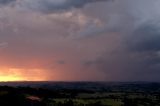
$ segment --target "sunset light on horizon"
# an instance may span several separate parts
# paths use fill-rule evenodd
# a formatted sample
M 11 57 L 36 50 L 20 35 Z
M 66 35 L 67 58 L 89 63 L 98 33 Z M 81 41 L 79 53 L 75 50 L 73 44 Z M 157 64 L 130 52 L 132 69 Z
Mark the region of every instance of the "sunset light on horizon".
M 45 81 L 47 80 L 45 74 L 39 73 L 40 71 L 41 73 L 41 70 L 35 69 L 29 69 L 31 70 L 24 69 L 8 68 L 10 69 L 6 68 L 0 68 L 1 72 L 0 70 L 0 82 L 11 81 Z M 34 71 L 34 73 L 30 72 L 33 71 Z M 35 73 L 36 72 L 38 73 Z

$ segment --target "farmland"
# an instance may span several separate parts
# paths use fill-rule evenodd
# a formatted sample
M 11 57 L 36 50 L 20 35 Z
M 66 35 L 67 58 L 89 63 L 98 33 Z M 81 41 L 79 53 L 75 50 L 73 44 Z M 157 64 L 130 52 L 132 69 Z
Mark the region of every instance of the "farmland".
M 39 82 L 33 83 L 29 82 L 17 83 L 18 82 L 14 83 L 1 84 L 0 89 L 0 102 L 1 106 L 21 105 L 22 106 L 160 106 L 160 84 L 158 83 L 103 83 L 95 82 L 97 83 L 83 82 L 85 83 L 79 82 L 47 82 Z

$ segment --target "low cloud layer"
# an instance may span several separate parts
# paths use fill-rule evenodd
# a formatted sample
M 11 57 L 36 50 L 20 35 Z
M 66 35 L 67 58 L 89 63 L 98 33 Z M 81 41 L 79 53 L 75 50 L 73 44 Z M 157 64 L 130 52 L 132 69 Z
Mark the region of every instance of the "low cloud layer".
M 44 0 L 46 1 L 42 0 L 33 0 L 35 1 L 31 0 L 1 0 L 0 3 L 1 5 L 8 4 L 12 2 L 14 2 L 13 5 L 14 7 L 19 8 L 26 10 L 41 12 L 46 13 L 59 12 L 68 10 L 76 8 L 81 8 L 86 5 L 90 3 L 102 2 L 111 1 L 109 0 L 75 0 L 77 1 L 73 0 Z

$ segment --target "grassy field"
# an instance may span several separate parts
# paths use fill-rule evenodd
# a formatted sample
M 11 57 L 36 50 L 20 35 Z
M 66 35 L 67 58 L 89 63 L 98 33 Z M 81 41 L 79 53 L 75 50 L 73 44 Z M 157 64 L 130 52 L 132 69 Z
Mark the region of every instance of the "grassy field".
M 105 106 L 122 106 L 123 104 L 124 103 L 120 100 L 108 99 L 71 99 L 73 101 L 74 105 L 78 106 L 79 105 L 87 105 L 91 104 L 100 103 Z M 64 101 L 69 101 L 70 99 L 64 98 L 62 99 L 54 99 L 52 100 L 56 102 L 54 103 L 62 103 L 62 104 L 66 102 Z

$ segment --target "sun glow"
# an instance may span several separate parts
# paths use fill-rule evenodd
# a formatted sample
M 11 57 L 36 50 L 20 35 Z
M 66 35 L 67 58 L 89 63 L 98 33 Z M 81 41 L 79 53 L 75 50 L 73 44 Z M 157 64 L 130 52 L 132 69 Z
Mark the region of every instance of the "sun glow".
M 24 79 L 14 76 L 0 76 L 0 81 L 20 81 Z
M 43 71 L 39 69 L 27 69 L 11 68 L 7 69 L 9 68 L 0 68 L 0 82 L 13 81 L 41 81 L 46 80 L 44 76 L 46 76 L 42 73 Z
M 18 71 L 6 68 L 0 68 L 0 81 L 19 81 L 23 79 L 24 78 L 21 78 L 19 73 L 16 72 Z

